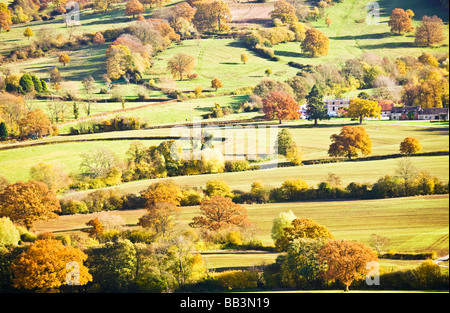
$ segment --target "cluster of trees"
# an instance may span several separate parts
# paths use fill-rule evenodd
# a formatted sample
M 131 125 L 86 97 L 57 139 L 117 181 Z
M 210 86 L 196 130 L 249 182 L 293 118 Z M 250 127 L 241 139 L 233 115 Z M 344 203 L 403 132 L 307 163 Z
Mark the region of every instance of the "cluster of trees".
M 73 135 L 95 133 L 109 132 L 116 131 L 137 130 L 145 127 L 146 123 L 141 123 L 139 118 L 133 117 L 128 117 L 118 116 L 111 119 L 93 120 L 85 122 L 80 123 L 75 126 L 70 127 L 70 134 Z
M 275 55 L 272 46 L 282 42 L 301 42 L 302 51 L 312 57 L 319 57 L 328 54 L 329 46 L 329 38 L 316 28 L 308 28 L 299 22 L 295 12 L 295 8 L 286 1 L 280 0 L 275 3 L 271 16 L 273 21 L 274 27 L 270 28 L 264 28 L 250 33 L 242 38 L 247 47 L 253 50 L 259 55 L 274 61 L 280 60 Z
M 367 287 L 365 280 L 367 276 L 371 279 L 376 279 L 370 272 L 377 269 L 377 265 L 370 262 L 377 262 L 379 254 L 364 244 L 356 242 L 343 240 L 336 240 L 327 228 L 310 219 L 296 217 L 292 212 L 283 212 L 273 221 L 272 236 L 280 253 L 275 262 L 264 269 L 264 274 L 265 285 L 270 288 L 288 288 L 316 290 L 321 289 L 331 289 L 343 287 L 347 292 L 352 284 L 359 288 L 379 288 L 375 286 Z M 442 273 L 438 265 L 429 260 L 424 262 L 415 269 L 385 273 L 381 273 L 379 278 L 382 283 L 381 289 L 404 289 L 408 290 L 425 289 L 448 289 L 448 273 Z
M 35 93 L 39 94 L 48 92 L 48 89 L 46 81 L 37 77 L 36 75 L 32 74 L 24 73 L 14 74 L 7 71 L 4 77 L 0 77 L 0 89 L 13 94 L 18 94 L 25 95 L 31 93 Z
M 128 75 L 128 81 L 132 80 L 136 82 L 141 81 L 142 74 L 150 67 L 152 57 L 155 53 L 163 51 L 172 41 L 176 41 L 181 38 L 168 23 L 158 20 L 149 20 L 141 19 L 131 26 L 128 33 L 123 34 L 110 45 L 106 52 L 106 67 L 108 77 L 112 80 L 117 80 Z
M 176 212 L 182 200 L 183 192 L 178 186 L 169 182 L 153 184 L 143 195 L 146 212 L 138 221 L 139 229 L 134 230 L 124 229 L 123 220 L 110 216 L 101 216 L 87 222 L 85 231 L 90 239 L 73 236 L 59 238 L 47 233 L 26 241 L 35 241 L 26 245 L 14 223 L 31 227 L 34 221 L 55 217 L 54 212 L 61 211 L 54 192 L 49 191 L 43 183 L 29 182 L 27 187 L 20 183 L 6 186 L 0 196 L 2 200 L 6 198 L 11 200 L 2 202 L 0 209 L 0 217 L 8 219 L 0 221 L 1 229 L 5 228 L 5 236 L 1 236 L 0 249 L 2 275 L 0 284 L 4 290 L 27 290 L 42 292 L 50 292 L 72 290 L 67 278 L 73 268 L 65 265 L 70 261 L 75 263 L 79 270 L 75 289 L 109 292 L 137 291 L 142 292 L 158 292 L 181 289 L 205 277 L 206 273 L 205 267 L 200 255 L 192 253 L 197 248 L 212 244 L 242 244 L 243 234 L 249 234 L 250 223 L 245 208 L 232 202 L 230 198 L 217 195 L 217 186 L 213 184 L 209 187 L 209 197 L 201 202 L 200 215 L 194 218 L 191 224 L 192 228 L 179 222 Z M 22 220 L 13 213 L 20 205 L 29 208 L 26 218 L 31 220 Z M 95 206 L 103 202 L 97 195 L 90 198 Z M 23 196 L 37 194 L 33 199 Z
M 419 46 L 434 46 L 442 44 L 446 37 L 444 33 L 444 24 L 442 20 L 435 15 L 431 17 L 426 15 L 423 16 L 419 27 L 415 28 L 412 24 L 412 20 L 414 16 L 414 12 L 409 9 L 407 10 L 396 8 L 392 12 L 388 24 L 390 27 L 392 32 L 400 34 L 413 32 L 415 29 L 415 44 Z

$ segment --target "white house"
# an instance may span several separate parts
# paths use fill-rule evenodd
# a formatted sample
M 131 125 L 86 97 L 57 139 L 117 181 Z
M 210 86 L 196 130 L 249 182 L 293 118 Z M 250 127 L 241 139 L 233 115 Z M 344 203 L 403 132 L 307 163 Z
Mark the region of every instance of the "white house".
M 350 103 L 350 99 L 327 99 L 325 100 L 324 101 L 324 105 L 327 109 L 328 115 L 331 117 L 337 117 L 339 108 L 345 107 L 343 108 L 348 108 Z

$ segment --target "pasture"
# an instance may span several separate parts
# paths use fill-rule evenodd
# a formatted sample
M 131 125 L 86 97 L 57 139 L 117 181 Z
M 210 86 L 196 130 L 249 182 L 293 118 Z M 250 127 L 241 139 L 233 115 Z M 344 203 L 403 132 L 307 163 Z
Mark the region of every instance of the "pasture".
M 258 230 L 256 236 L 264 245 L 271 246 L 273 242 L 270 236 L 273 219 L 277 217 L 280 212 L 291 210 L 298 217 L 309 218 L 328 228 L 336 239 L 354 240 L 370 245 L 370 240 L 372 233 L 390 238 L 390 243 L 386 250 L 409 251 L 436 251 L 440 255 L 445 255 L 448 251 L 449 240 L 448 235 L 449 224 L 448 195 L 436 195 L 405 198 L 399 198 L 372 200 L 338 201 L 319 201 L 288 203 L 281 203 L 258 205 L 244 205 L 248 211 L 250 221 L 256 224 Z M 62 216 L 56 220 L 41 222 L 36 225 L 34 230 L 38 233 L 52 231 L 59 235 L 67 233 L 76 232 L 85 227 L 85 223 L 99 214 L 110 215 L 119 215 L 125 225 L 135 225 L 140 217 L 145 214 L 145 210 L 133 210 L 131 211 L 114 211 L 81 215 Z M 182 207 L 178 216 L 182 223 L 189 223 L 193 217 L 200 213 L 199 207 Z M 235 266 L 239 266 L 239 258 L 236 258 Z M 271 259 L 270 255 L 265 255 L 264 258 Z M 227 263 L 219 265 L 226 267 Z

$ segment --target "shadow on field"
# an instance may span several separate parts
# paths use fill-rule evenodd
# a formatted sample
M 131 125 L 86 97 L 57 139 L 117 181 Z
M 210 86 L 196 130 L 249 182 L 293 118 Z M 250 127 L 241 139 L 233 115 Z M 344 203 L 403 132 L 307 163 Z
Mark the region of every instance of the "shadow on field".
M 391 42 L 387 43 L 375 44 L 359 45 L 359 48 L 364 49 L 388 49 L 407 48 L 414 48 L 416 47 L 413 42 Z
M 329 37 L 330 41 L 331 39 L 336 40 L 356 40 L 373 39 L 373 40 L 377 39 L 381 39 L 386 38 L 392 36 L 392 33 L 388 32 L 382 32 L 384 33 L 367 34 L 352 36 L 345 36 Z

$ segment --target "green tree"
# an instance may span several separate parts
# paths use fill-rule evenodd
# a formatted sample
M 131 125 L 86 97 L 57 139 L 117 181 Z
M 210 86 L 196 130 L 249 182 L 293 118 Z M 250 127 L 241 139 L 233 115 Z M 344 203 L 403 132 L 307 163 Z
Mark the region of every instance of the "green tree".
M 0 125 L 0 139 L 2 140 L 6 140 L 8 138 L 9 134 L 8 129 L 5 123 L 6 122 L 1 122 Z
M 44 91 L 41 80 L 35 75 L 31 75 L 32 81 L 33 81 L 34 89 L 37 93 L 40 93 Z
M 293 144 L 293 140 L 292 133 L 288 131 L 290 130 L 284 129 L 283 129 L 278 133 L 277 140 L 275 146 L 275 150 L 278 151 L 278 154 L 286 156 L 288 150 L 291 146 Z
M 300 238 L 293 241 L 290 245 L 285 256 L 277 259 L 277 263 L 281 263 L 281 280 L 284 286 L 292 288 L 298 288 L 317 289 L 323 285 L 323 279 L 321 276 L 322 272 L 326 269 L 325 265 L 319 263 L 318 258 L 318 253 L 325 244 L 324 241 L 307 238 Z
M 275 242 L 284 235 L 284 229 L 287 228 L 292 227 L 292 221 L 296 219 L 297 218 L 293 212 L 292 211 L 288 211 L 286 212 L 282 212 L 273 220 L 271 232 L 271 237 L 273 240 Z
M 4 218 L 0 218 L 0 247 L 5 246 L 12 245 L 16 245 L 19 243 L 20 239 L 20 235 L 19 231 L 8 217 L 2 217 Z
M 318 120 L 328 119 L 330 118 L 328 114 L 327 110 L 324 106 L 323 98 L 324 96 L 323 91 L 316 85 L 314 85 L 309 93 L 306 97 L 307 105 L 307 110 L 308 120 L 314 120 L 314 125 L 318 125 Z
M 128 240 L 124 240 L 120 239 L 115 242 L 108 242 L 102 246 L 98 247 L 93 247 L 87 250 L 88 259 L 87 260 L 86 265 L 89 269 L 93 277 L 93 283 L 98 284 L 103 291 L 108 292 L 126 292 L 135 279 L 137 270 L 137 263 L 136 250 L 133 244 Z
M 19 82 L 19 84 L 22 88 L 24 94 L 27 93 L 34 91 L 34 86 L 32 77 L 28 74 L 23 74 Z

